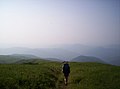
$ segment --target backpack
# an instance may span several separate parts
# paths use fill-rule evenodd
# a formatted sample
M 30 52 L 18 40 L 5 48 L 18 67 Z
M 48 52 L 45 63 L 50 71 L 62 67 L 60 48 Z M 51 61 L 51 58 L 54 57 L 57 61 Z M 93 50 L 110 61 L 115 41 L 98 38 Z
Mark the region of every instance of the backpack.
M 67 73 L 66 74 L 70 73 L 70 69 L 69 64 L 64 64 L 63 69 L 63 73 Z

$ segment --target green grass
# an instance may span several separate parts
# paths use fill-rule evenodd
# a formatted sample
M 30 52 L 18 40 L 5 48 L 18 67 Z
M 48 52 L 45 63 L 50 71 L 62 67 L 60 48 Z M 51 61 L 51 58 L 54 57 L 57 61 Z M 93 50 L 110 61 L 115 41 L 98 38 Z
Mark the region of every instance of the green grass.
M 61 63 L 55 62 L 47 62 L 42 61 L 44 62 L 40 62 L 37 64 L 1 64 L 0 67 L 0 89 L 120 89 L 120 68 L 119 66 L 115 66 L 103 64 L 95 63 L 76 63 L 74 62 L 70 63 L 71 71 L 69 79 L 69 83 L 68 86 L 65 86 L 63 82 L 63 75 L 61 71 L 62 65 Z
M 22 65 L 12 64 L 4 65 L 0 65 L 0 89 L 56 89 L 56 82 L 58 78 L 59 72 L 58 67 L 58 63 L 42 63 L 38 65 L 20 64 Z
M 91 63 L 71 63 L 71 74 L 69 83 L 70 83 L 68 87 L 70 87 L 67 89 L 120 89 L 120 67 L 116 66 L 106 65 L 107 64 Z

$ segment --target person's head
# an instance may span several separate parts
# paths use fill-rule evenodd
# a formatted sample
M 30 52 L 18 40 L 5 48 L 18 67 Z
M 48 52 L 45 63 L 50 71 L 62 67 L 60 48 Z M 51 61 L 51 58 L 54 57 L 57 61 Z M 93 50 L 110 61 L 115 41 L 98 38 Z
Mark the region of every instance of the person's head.
M 64 61 L 63 64 L 68 64 L 68 61 Z
M 67 64 L 68 64 L 68 61 L 64 62 Z
M 65 62 L 66 61 L 61 62 L 64 64 Z

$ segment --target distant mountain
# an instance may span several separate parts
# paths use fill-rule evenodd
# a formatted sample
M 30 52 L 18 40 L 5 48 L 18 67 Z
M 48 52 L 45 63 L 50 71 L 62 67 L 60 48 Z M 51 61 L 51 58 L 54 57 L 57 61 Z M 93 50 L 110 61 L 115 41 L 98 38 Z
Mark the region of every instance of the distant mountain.
M 79 56 L 74 58 L 70 61 L 77 62 L 95 62 L 106 63 L 104 61 L 99 58 L 91 56 Z
M 0 64 L 6 64 L 15 63 L 19 64 L 26 63 L 38 63 L 40 61 L 56 61 L 61 62 L 62 60 L 55 58 L 43 58 L 37 57 L 33 55 L 25 54 L 13 54 L 11 55 L 0 55 Z
M 105 48 L 116 49 L 120 49 L 120 44 L 115 44 L 117 45 L 113 44 L 115 45 L 110 45 L 104 46 Z
M 7 62 L 5 61 L 0 59 L 0 64 L 5 64 Z
M 23 59 L 21 60 L 20 60 L 14 63 L 17 64 L 40 64 L 38 63 L 43 61 L 44 62 L 49 60 L 39 59 L 28 59 L 30 60 L 26 59 L 28 60 Z
M 76 53 L 80 53 L 79 56 L 80 54 L 83 55 L 90 50 L 94 49 L 95 47 L 94 46 L 90 46 L 79 44 L 75 44 L 71 45 L 63 45 L 59 48 L 62 48 L 66 50 L 71 51 Z
M 33 55 L 19 54 L 14 54 L 12 55 L 0 55 L 0 64 L 10 63 L 14 63 L 18 61 L 24 60 L 35 59 L 41 59 Z
M 115 65 L 116 65 L 120 66 L 120 56 L 112 56 L 114 57 L 109 57 L 106 59 L 108 63 Z
M 33 55 L 27 54 L 12 54 L 11 56 L 23 59 L 31 59 L 35 58 L 33 59 L 37 58 L 35 59 L 39 58 L 41 58 Z
M 61 62 L 64 61 L 56 58 L 55 58 L 45 58 L 46 60 L 55 61 Z
M 19 54 L 29 54 L 34 55 L 38 57 L 47 58 L 57 58 L 63 60 L 68 60 L 77 56 L 81 54 L 70 51 L 60 48 L 40 48 L 36 49 L 26 48 L 22 48 L 16 47 L 18 48 L 12 48 L 4 49 L 0 49 L 0 54 L 3 55 Z
M 112 48 L 107 48 L 101 47 L 97 47 L 93 49 L 86 52 L 86 55 L 89 55 L 101 58 L 105 60 L 106 58 L 114 56 L 119 56 L 120 54 L 120 49 Z
M 19 47 L 11 48 L 1 48 L 0 50 L 0 54 L 3 55 L 19 54 L 27 54 L 34 55 L 38 57 L 47 58 L 54 58 L 64 60 L 71 60 L 76 57 L 80 55 L 84 55 L 93 56 L 101 59 L 105 61 L 105 62 L 109 62 L 112 61 L 108 59 L 111 57 L 116 57 L 120 55 L 120 45 L 108 45 L 103 47 L 91 46 L 84 45 L 78 44 L 74 44 L 72 45 L 67 45 L 55 46 L 52 48 L 38 48 L 34 49 L 30 48 L 23 48 Z M 113 58 L 112 60 L 114 60 Z
M 0 64 L 11 63 L 13 63 L 17 61 L 21 60 L 21 58 L 19 58 L 9 55 L 0 55 Z
M 98 46 L 90 46 L 78 44 L 73 44 L 75 45 L 62 46 L 61 48 L 74 52 L 79 53 L 78 57 L 80 55 L 85 55 L 94 56 L 100 58 L 104 60 L 108 57 L 113 56 L 119 56 L 120 54 L 120 45 L 108 45 L 104 47 L 100 46 L 102 47 Z
M 111 64 L 115 65 L 120 66 L 120 59 L 116 59 L 118 60 L 114 60 L 110 61 L 110 65 Z

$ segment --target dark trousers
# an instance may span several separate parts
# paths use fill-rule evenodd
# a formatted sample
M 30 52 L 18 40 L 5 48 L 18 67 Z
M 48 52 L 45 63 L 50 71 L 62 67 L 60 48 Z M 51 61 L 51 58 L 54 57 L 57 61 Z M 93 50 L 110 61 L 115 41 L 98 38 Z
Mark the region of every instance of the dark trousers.
M 69 73 L 64 73 L 64 76 L 66 80 L 66 84 L 68 81 Z

